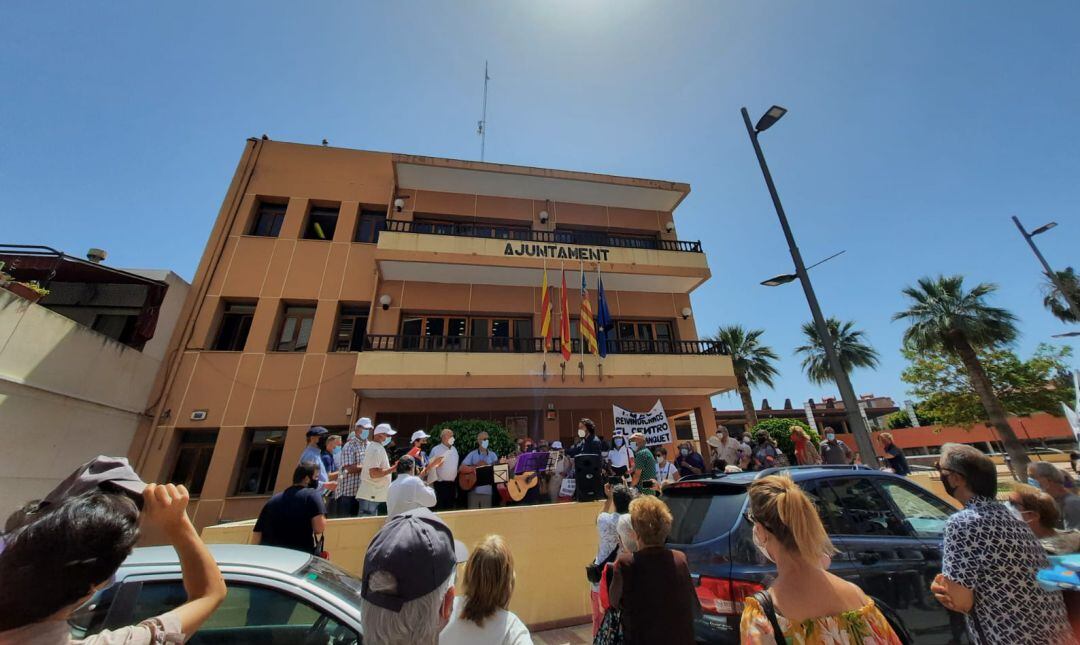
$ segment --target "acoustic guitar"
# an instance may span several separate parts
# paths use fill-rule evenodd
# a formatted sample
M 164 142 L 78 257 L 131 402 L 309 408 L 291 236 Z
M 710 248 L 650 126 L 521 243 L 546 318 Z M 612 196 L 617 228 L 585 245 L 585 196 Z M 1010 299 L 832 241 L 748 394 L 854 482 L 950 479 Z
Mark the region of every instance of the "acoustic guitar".
M 477 475 L 476 468 L 471 466 L 461 466 L 459 469 L 459 477 L 458 484 L 461 490 L 468 491 L 473 489 L 477 483 Z
M 505 485 L 508 496 L 515 502 L 519 502 L 524 499 L 529 489 L 537 486 L 539 479 L 539 473 L 535 471 L 514 476 Z

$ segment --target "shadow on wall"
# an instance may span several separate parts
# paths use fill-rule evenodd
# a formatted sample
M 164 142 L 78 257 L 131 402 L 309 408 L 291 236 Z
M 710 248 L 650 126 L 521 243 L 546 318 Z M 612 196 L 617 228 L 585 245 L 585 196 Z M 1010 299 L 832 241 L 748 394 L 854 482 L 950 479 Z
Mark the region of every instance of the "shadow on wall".
M 78 466 L 99 454 L 126 455 L 148 399 L 161 360 L 143 354 L 47 309 L 0 289 L 0 521 L 28 500 L 40 498 Z

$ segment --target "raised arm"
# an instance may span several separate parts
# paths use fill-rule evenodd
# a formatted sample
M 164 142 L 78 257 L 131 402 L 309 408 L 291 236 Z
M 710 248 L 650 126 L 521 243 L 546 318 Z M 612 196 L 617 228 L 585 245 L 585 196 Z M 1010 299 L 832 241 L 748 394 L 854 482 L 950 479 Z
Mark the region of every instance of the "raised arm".
M 209 618 L 225 598 L 227 590 L 223 577 L 213 557 L 198 535 L 186 513 L 190 495 L 185 487 L 171 484 L 149 484 L 144 492 L 144 505 L 142 513 L 147 522 L 160 527 L 179 556 L 184 587 L 188 598 L 187 602 L 172 612 L 179 617 L 182 633 L 193 634 Z

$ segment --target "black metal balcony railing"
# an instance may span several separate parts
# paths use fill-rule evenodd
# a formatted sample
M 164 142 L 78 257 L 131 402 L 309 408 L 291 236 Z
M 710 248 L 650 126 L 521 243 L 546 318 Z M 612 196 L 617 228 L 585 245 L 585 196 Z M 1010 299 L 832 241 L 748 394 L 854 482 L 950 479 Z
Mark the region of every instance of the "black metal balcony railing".
M 462 237 L 471 237 L 549 243 L 602 246 L 702 253 L 701 241 L 662 240 L 653 238 L 614 235 L 602 232 L 582 231 L 537 231 L 521 228 L 505 226 L 465 223 L 455 223 L 390 220 L 386 222 L 386 230 L 394 232 L 418 233 Z
M 430 336 L 369 334 L 366 338 L 364 351 L 460 352 L 501 353 L 543 353 L 543 338 L 525 338 L 458 336 Z M 721 354 L 718 345 L 712 341 L 638 340 L 607 340 L 607 354 L 715 355 Z M 573 354 L 581 352 L 581 340 L 572 338 L 571 345 Z M 551 352 L 558 353 L 561 349 L 561 338 L 554 338 Z

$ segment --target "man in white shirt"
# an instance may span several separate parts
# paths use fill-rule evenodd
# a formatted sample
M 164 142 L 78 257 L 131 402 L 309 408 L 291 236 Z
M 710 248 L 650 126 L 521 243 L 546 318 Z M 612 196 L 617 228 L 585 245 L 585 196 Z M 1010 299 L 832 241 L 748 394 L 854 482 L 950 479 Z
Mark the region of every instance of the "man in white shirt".
M 453 431 L 449 428 L 444 428 L 440 433 L 440 443 L 430 450 L 429 463 L 442 456 L 443 460 L 437 468 L 428 468 L 427 480 L 433 487 L 438 500 L 436 510 L 448 510 L 456 507 L 457 491 L 456 480 L 460 463 L 460 456 L 454 445 L 454 438 Z
M 390 464 L 385 448 L 391 441 L 391 437 L 397 433 L 389 424 L 382 423 L 377 425 L 373 432 L 373 440 L 368 442 L 364 457 L 361 476 L 361 483 L 357 494 L 358 498 L 377 505 L 376 515 L 386 515 L 387 492 L 391 483 L 391 475 L 397 464 Z
M 720 424 L 717 428 L 717 433 L 706 442 L 714 449 L 714 456 L 713 463 L 715 464 L 717 460 L 723 460 L 725 465 L 731 465 L 740 466 L 744 459 L 749 453 L 749 447 L 745 447 L 740 441 L 731 437 L 726 427 Z
M 390 484 L 387 494 L 387 505 L 388 517 L 392 517 L 416 508 L 430 508 L 436 505 L 437 500 L 435 491 L 424 483 L 421 478 L 417 476 L 416 463 L 412 457 L 406 455 L 398 461 L 396 470 L 398 474 L 396 479 Z
M 614 472 L 618 476 L 626 476 L 633 468 L 633 452 L 626 442 L 626 438 L 621 433 L 614 436 L 613 441 L 613 445 L 607 456 Z

